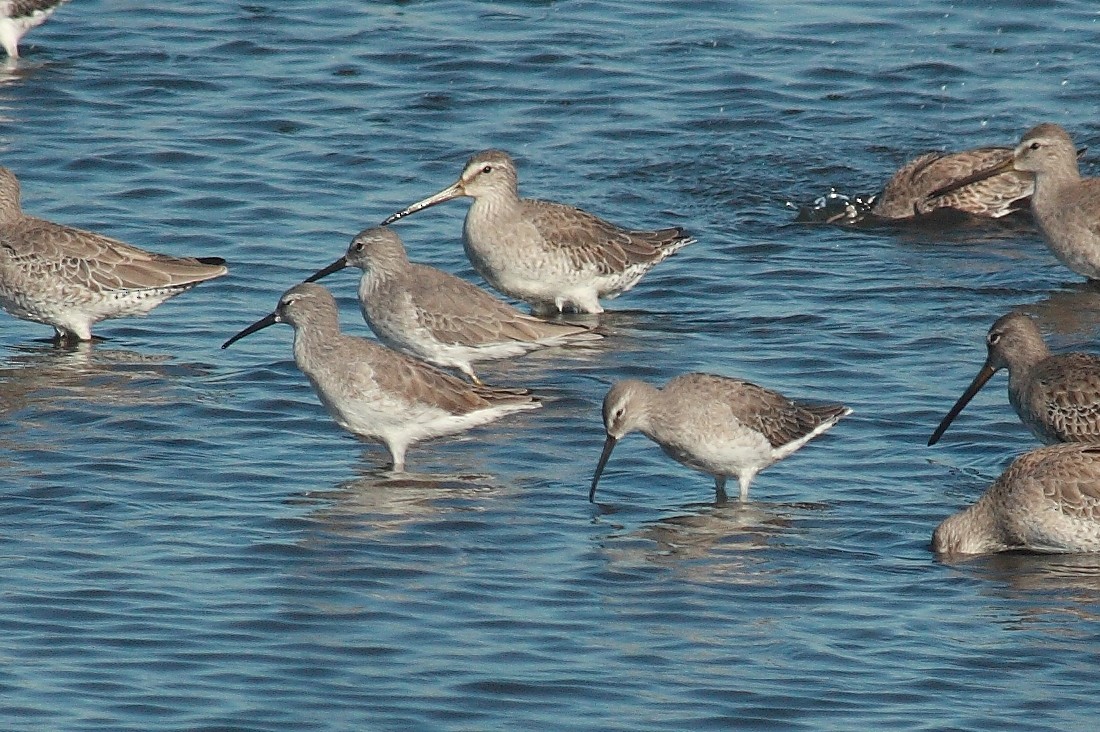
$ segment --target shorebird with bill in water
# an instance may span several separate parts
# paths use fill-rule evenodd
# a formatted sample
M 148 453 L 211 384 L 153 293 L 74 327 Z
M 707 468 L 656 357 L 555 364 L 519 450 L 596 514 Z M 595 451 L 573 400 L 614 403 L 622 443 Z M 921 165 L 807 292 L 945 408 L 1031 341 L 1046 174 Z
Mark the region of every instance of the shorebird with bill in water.
M 1012 160 L 1013 150 L 1007 147 L 984 147 L 952 153 L 928 152 L 908 162 L 897 171 L 873 200 L 870 213 L 880 218 L 897 220 L 925 216 L 941 210 L 957 211 L 978 217 L 998 218 L 1026 209 L 1035 186 L 1032 173 L 1007 169 L 994 176 L 977 180 L 939 195 L 931 195 L 933 191 L 945 188 L 971 177 L 978 171 L 984 171 Z
M 674 378 L 661 389 L 633 378 L 615 383 L 604 398 L 603 411 L 606 439 L 590 488 L 589 500 L 593 502 L 597 484 L 617 442 L 631 432 L 639 431 L 659 445 L 665 453 L 683 465 L 714 477 L 717 502 L 727 501 L 725 487 L 728 476 L 738 478 L 741 502 L 747 500 L 751 482 L 759 471 L 786 457 L 851 413 L 851 409 L 840 404 L 818 405 L 795 402 L 776 392 L 742 380 L 702 373 L 690 373 Z
M 385 219 L 383 226 L 434 205 L 460 197 L 474 198 L 464 222 L 465 251 L 473 267 L 493 288 L 513 298 L 527 302 L 539 313 L 562 312 L 568 309 L 586 313 L 603 313 L 599 300 L 613 298 L 631 289 L 652 267 L 695 240 L 679 227 L 646 232 L 624 229 L 580 209 L 565 204 L 519 197 L 516 165 L 508 154 L 497 149 L 478 152 L 467 162 L 457 182 Z
M 1054 553 L 1100 552 L 1100 445 L 1063 444 L 1041 448 L 1018 457 L 972 506 L 944 520 L 933 532 L 932 547 L 936 553 L 944 555 L 969 555 L 1018 550 Z
M 144 315 L 158 305 L 200 283 L 226 274 L 225 260 L 215 257 L 192 258 L 153 253 L 101 235 L 26 215 L 21 209 L 19 181 L 10 170 L 0 167 L 0 306 L 14 317 L 53 326 L 58 342 L 86 341 L 92 339 L 91 326 L 103 319 Z
M 331 293 L 318 283 L 303 283 L 291 288 L 281 297 L 276 310 L 228 339 L 222 348 L 275 323 L 287 323 L 294 328 L 293 352 L 296 366 L 306 375 L 325 408 L 341 427 L 364 440 L 383 443 L 390 455 L 393 472 L 403 472 L 407 449 L 415 443 L 432 438 L 457 434 L 515 412 L 538 408 L 542 404 L 526 390 L 496 388 L 470 384 L 418 360 L 371 341 L 340 332 L 337 303 Z
M 458 369 L 475 383 L 480 383 L 472 368 L 472 363 L 518 356 L 540 348 L 601 339 L 589 326 L 547 322 L 523 313 L 480 288 L 460 278 L 430 266 L 410 262 L 400 237 L 391 228 L 377 227 L 364 230 L 354 237 L 345 255 L 308 278 L 307 282 L 315 281 L 348 266 L 362 269 L 358 297 L 364 319 L 381 341 L 392 348 L 420 358 L 436 366 Z
M 1007 369 L 1009 401 L 1025 425 L 1044 443 L 1069 442 L 1100 442 L 1100 356 L 1083 353 L 1051 354 L 1035 321 L 1025 313 L 1013 312 L 998 319 L 990 328 L 986 339 L 987 359 L 969 386 L 949 411 L 929 439 L 928 446 L 934 445 L 958 415 L 991 377 L 1000 369 Z

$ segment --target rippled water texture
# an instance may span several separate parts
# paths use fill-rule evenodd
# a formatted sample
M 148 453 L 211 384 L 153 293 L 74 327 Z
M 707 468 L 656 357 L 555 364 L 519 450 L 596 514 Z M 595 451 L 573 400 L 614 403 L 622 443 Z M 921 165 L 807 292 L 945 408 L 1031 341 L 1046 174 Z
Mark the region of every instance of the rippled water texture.
M 988 324 L 1016 305 L 1034 311 L 1055 350 L 1099 350 L 1100 295 L 1055 261 L 1027 221 L 959 227 L 845 228 L 796 222 L 794 209 L 835 188 L 849 195 L 873 193 L 901 163 L 924 151 L 1010 143 L 1040 120 L 1065 124 L 1079 145 L 1095 147 L 1100 17 L 1091 3 L 679 2 L 133 2 L 76 0 L 23 40 L 24 60 L 0 79 L 0 161 L 22 177 L 27 211 L 170 253 L 226 257 L 232 271 L 141 318 L 101 324 L 102 344 L 61 352 L 47 345 L 48 328 L 0 316 L 0 727 L 12 730 L 281 730 L 1088 729 L 1100 714 L 1096 685 L 1100 560 L 1009 556 L 944 565 L 927 548 L 936 522 L 974 500 L 1014 456 L 1036 445 L 1009 407 L 1000 375 L 933 449 L 926 437 L 981 364 Z M 222 352 L 224 338 L 271 310 L 282 290 L 340 255 L 355 232 L 453 181 L 469 153 L 492 145 L 514 153 L 524 194 L 567 201 L 633 227 L 685 226 L 699 238 L 608 307 L 604 342 L 482 367 L 486 382 L 534 389 L 546 408 L 410 451 L 409 476 L 386 476 L 383 451 L 350 438 L 328 418 L 291 360 L 289 327 L 270 328 Z M 658 382 L 692 369 L 746 377 L 795 397 L 845 402 L 856 411 L 832 431 L 757 478 L 749 504 L 714 506 L 712 480 L 677 465 L 638 435 L 616 449 L 594 507 L 585 498 L 603 437 L 598 407 L 610 382 L 630 375 Z M 459 243 L 466 202 L 452 202 L 397 223 L 413 258 L 476 280 Z M 330 277 L 347 330 L 365 335 L 351 271 Z

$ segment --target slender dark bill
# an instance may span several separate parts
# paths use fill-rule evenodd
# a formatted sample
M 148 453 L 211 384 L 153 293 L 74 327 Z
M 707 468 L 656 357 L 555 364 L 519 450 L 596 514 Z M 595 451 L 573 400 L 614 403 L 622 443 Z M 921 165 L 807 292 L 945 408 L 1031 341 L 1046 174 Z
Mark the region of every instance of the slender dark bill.
M 997 175 L 1010 171 L 1014 169 L 1014 159 L 1010 159 L 1003 163 L 994 167 L 978 171 L 964 178 L 952 182 L 933 191 L 927 195 L 926 199 L 933 199 L 952 192 L 977 182 L 988 179 Z
M 278 318 L 278 314 L 273 312 L 242 330 L 222 344 L 221 348 L 225 349 L 237 341 L 249 335 L 279 322 Z
M 930 437 L 927 445 L 932 446 L 937 442 L 952 422 L 991 377 L 995 374 L 996 370 L 987 362 L 983 366 L 970 385 L 953 406 Z
M 616 438 L 610 435 L 607 435 L 602 453 L 596 468 L 594 476 L 591 485 L 589 496 L 589 501 L 594 503 L 594 497 L 598 482 L 614 448 L 617 442 Z
M 304 280 L 304 282 L 314 282 L 327 276 L 348 267 L 346 256 L 340 258 L 328 266 L 318 271 Z
M 390 216 L 381 222 L 382 227 L 388 225 L 400 219 L 430 207 L 465 195 L 465 193 L 461 186 L 461 182 L 457 182 L 445 189 Z

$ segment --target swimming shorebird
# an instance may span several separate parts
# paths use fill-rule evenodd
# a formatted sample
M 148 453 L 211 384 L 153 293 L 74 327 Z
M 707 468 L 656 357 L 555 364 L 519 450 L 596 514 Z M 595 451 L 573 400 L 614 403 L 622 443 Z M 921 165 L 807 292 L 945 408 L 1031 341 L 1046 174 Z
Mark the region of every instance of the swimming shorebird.
M 146 314 L 156 306 L 200 283 L 227 274 L 224 260 L 216 257 L 198 258 L 179 257 L 149 252 L 101 235 L 26 215 L 21 209 L 19 181 L 10 170 L 0 167 L 0 306 L 15 317 L 54 326 L 57 341 L 91 340 L 91 325 L 105 319 Z
M 480 383 L 472 368 L 474 362 L 518 356 L 539 348 L 601 339 L 589 326 L 549 323 L 525 314 L 469 282 L 430 266 L 410 262 L 400 237 L 392 229 L 377 227 L 364 230 L 353 239 L 345 255 L 305 280 L 310 283 L 348 266 L 362 269 L 358 297 L 364 319 L 384 344 L 441 367 L 456 368 L 476 383 Z
M 226 340 L 222 348 L 275 323 L 289 323 L 294 329 L 293 351 L 296 365 L 308 378 L 323 405 L 341 427 L 363 439 L 382 443 L 388 449 L 394 473 L 404 471 L 406 451 L 411 445 L 427 439 L 455 434 L 493 421 L 509 413 L 538 408 L 542 404 L 526 390 L 496 388 L 470 384 L 373 341 L 340 333 L 337 303 L 326 287 L 312 283 L 303 283 L 291 288 L 282 296 L 275 311 Z
M 695 240 L 679 227 L 646 232 L 624 229 L 577 208 L 562 204 L 519 197 L 515 162 L 506 152 L 488 149 L 470 158 L 457 181 L 447 188 L 385 219 L 383 226 L 434 205 L 463 196 L 474 198 L 464 223 L 465 252 L 476 271 L 494 288 L 510 297 L 530 303 L 536 312 L 563 312 L 566 308 L 588 313 L 602 313 L 599 298 L 614 298 L 632 288 L 653 266 Z
M 910 161 L 900 168 L 887 183 L 881 193 L 874 197 L 870 213 L 875 216 L 888 219 L 905 219 L 926 215 L 944 208 L 981 217 L 998 218 L 1027 208 L 1034 186 L 1034 179 L 1031 173 L 1008 169 L 994 176 L 977 180 L 939 195 L 930 195 L 935 191 L 969 178 L 977 171 L 984 171 L 1012 160 L 1013 149 L 1005 147 L 985 147 L 952 153 L 928 152 Z
M 11 59 L 17 59 L 19 55 L 18 44 L 22 37 L 32 29 L 44 23 L 66 0 L 0 0 L 0 42 Z
M 987 337 L 987 359 L 972 382 L 941 422 L 927 442 L 933 446 L 957 416 L 984 385 L 999 369 L 1006 368 L 1009 374 L 1008 389 L 1009 400 L 1024 424 L 1043 442 L 1100 442 L 1100 357 L 1086 353 L 1051 354 L 1035 321 L 1025 313 L 1013 312 L 998 319 L 990 328 Z
M 1078 153 L 1068 133 L 1057 124 L 1043 123 L 1029 130 L 1015 148 L 1011 159 L 937 190 L 932 195 L 946 195 L 961 187 L 1002 174 L 1009 169 L 1033 174 L 1035 182 L 1030 207 L 1033 216 L 1051 252 L 1069 269 L 1090 279 L 1100 279 L 1100 178 L 1081 178 L 1078 166 Z
M 1041 448 L 1019 456 L 972 506 L 944 520 L 933 532 L 932 547 L 936 553 L 948 555 L 979 554 L 1015 550 L 1027 550 L 1041 552 L 1100 552 L 1100 445 L 1065 444 Z
M 603 419 L 607 436 L 590 488 L 589 500 L 593 501 L 598 481 L 617 442 L 632 431 L 639 431 L 659 445 L 666 454 L 687 467 L 712 475 L 715 479 L 716 498 L 720 503 L 727 500 L 725 489 L 727 477 L 736 477 L 739 482 L 741 502 L 747 500 L 750 483 L 760 470 L 786 457 L 851 413 L 851 409 L 842 405 L 813 405 L 791 401 L 779 393 L 742 380 L 702 373 L 688 373 L 672 379 L 661 389 L 639 380 L 624 380 L 613 385 L 603 401 Z

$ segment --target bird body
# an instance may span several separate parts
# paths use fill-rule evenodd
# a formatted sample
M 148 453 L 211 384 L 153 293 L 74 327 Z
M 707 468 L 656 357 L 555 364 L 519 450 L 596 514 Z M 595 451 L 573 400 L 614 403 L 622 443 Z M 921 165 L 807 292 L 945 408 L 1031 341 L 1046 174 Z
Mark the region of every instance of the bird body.
M 471 365 L 477 362 L 518 356 L 539 348 L 600 339 L 600 335 L 587 326 L 550 323 L 525 314 L 471 283 L 436 268 L 411 262 L 398 235 L 390 228 L 373 228 L 362 231 L 352 241 L 344 257 L 307 279 L 311 282 L 350 265 L 362 269 L 358 297 L 364 319 L 382 342 L 393 348 L 425 360 L 437 366 L 458 369 L 473 381 L 479 382 Z
M 714 476 L 718 501 L 726 501 L 725 486 L 727 477 L 737 477 L 741 501 L 747 500 L 749 487 L 758 471 L 788 456 L 852 411 L 843 405 L 814 405 L 792 401 L 778 393 L 745 381 L 711 374 L 689 373 L 675 378 L 659 389 L 640 380 L 624 380 L 613 385 L 604 399 L 603 416 L 607 438 L 591 487 L 590 500 L 594 497 L 596 485 L 617 441 L 633 431 L 639 431 L 658 444 L 667 455 L 686 466 Z
M 1006 170 L 992 177 L 981 179 L 939 195 L 930 195 L 935 191 L 972 176 L 975 172 L 1002 165 L 1013 158 L 1013 149 L 1006 147 L 985 147 L 951 153 L 928 152 L 908 162 L 897 171 L 874 199 L 870 214 L 887 219 L 905 219 L 926 215 L 944 208 L 986 218 L 999 218 L 1026 208 L 1034 187 L 1034 179 L 1030 173 L 1014 170 Z
M 590 313 L 602 313 L 600 298 L 614 298 L 632 288 L 655 265 L 694 240 L 679 227 L 646 232 L 625 229 L 572 206 L 543 200 L 519 198 L 516 165 L 508 154 L 498 150 L 487 150 L 474 155 L 467 163 L 457 183 L 385 219 L 383 225 L 442 202 L 466 195 L 474 199 L 464 222 L 464 249 L 475 270 L 498 291 L 532 305 L 536 312 L 562 312 L 569 309 Z
M 19 181 L 9 170 L 0 167 L 0 306 L 16 317 L 53 326 L 60 341 L 91 340 L 91 325 L 104 319 L 145 314 L 166 300 L 189 289 L 199 283 L 228 273 L 223 259 L 178 257 L 149 252 L 105 236 L 25 215 L 21 210 Z
M 18 44 L 22 37 L 32 29 L 44 23 L 66 0 L 0 0 L 0 42 L 11 59 L 17 59 L 19 55 Z
M 1026 550 L 1042 552 L 1100 552 L 1100 445 L 1065 444 L 1040 448 L 1018 457 L 1011 465 L 972 506 L 944 520 L 933 532 L 932 547 L 935 552 L 946 555 L 977 554 L 1014 550 Z
M 276 323 L 289 323 L 295 331 L 293 350 L 296 365 L 306 375 L 324 407 L 341 427 L 363 439 L 384 444 L 390 453 L 394 472 L 404 471 L 406 451 L 413 444 L 431 438 L 456 434 L 493 421 L 509 413 L 540 407 L 540 403 L 525 390 L 472 385 L 417 360 L 369 340 L 341 333 L 336 302 L 329 291 L 318 284 L 304 283 L 289 289 L 282 297 L 275 312 L 249 326 L 223 344 L 223 348 L 252 333 Z

